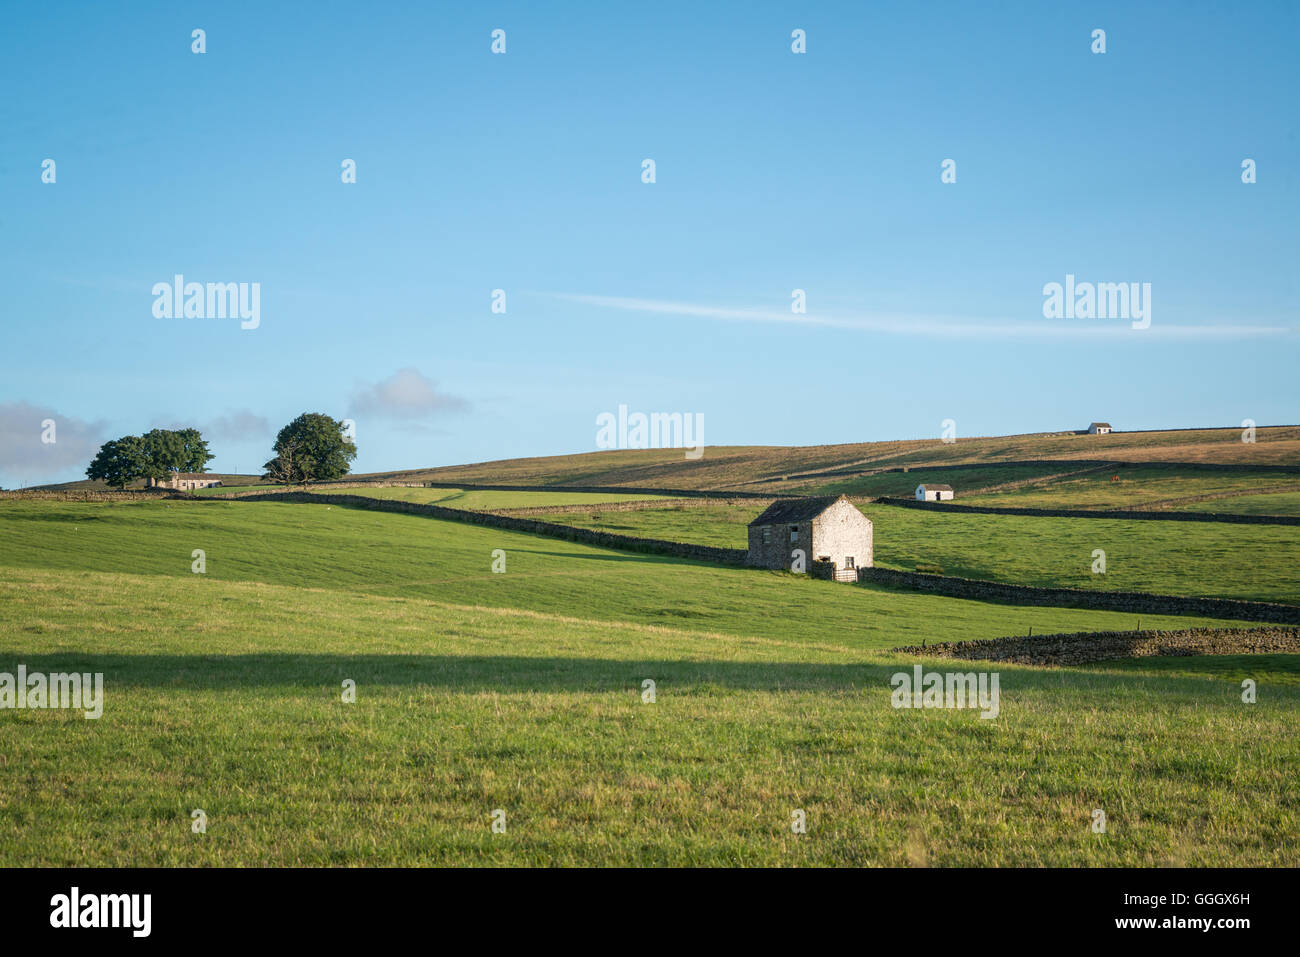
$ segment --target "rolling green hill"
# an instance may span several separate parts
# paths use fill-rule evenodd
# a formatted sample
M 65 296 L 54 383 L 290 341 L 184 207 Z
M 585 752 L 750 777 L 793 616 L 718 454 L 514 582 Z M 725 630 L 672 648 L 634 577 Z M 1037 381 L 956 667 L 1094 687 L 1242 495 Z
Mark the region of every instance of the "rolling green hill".
M 1299 761 L 1300 669 L 1292 656 L 1196 658 L 1052 669 L 1002 666 L 1000 714 L 990 721 L 969 710 L 909 711 L 890 707 L 890 675 L 915 663 L 885 649 L 902 642 L 1131 626 L 1130 616 L 1070 609 L 1022 609 L 636 555 L 412 516 L 307 504 L 168 500 L 125 504 L 0 500 L 0 669 L 100 671 L 105 675 L 104 717 L 94 721 L 66 711 L 0 711 L 0 865 L 598 864 L 1297 865 L 1293 769 Z M 1241 678 L 1259 681 L 1259 704 L 1240 702 Z M 1088 828 L 1095 807 L 1108 813 L 1106 835 Z M 207 834 L 190 833 L 190 812 L 208 814 Z M 807 813 L 808 834 L 791 833 L 793 811 Z M 1203 623 L 1144 617 L 1144 628 Z M 491 573 L 492 550 L 505 550 L 506 573 Z M 205 550 L 206 573 L 191 572 L 193 549 Z M 343 681 L 356 681 L 356 703 L 342 702 Z M 490 830 L 495 809 L 505 812 L 505 833 Z M 642 702 L 645 680 L 656 682 L 654 703 Z
M 616 552 L 577 543 L 409 515 L 317 505 L 266 502 L 168 501 L 125 504 L 0 502 L 0 567 L 38 568 L 73 573 L 123 573 L 178 578 L 199 587 L 211 581 L 252 582 L 578 616 L 588 621 L 629 622 L 800 642 L 833 639 L 836 645 L 864 649 L 1025 633 L 1031 627 L 1039 633 L 1133 628 L 1133 615 L 1076 609 L 1022 608 L 893 591 L 874 586 L 845 586 L 786 574 L 687 562 L 663 556 Z M 1191 619 L 1143 617 L 1144 627 L 1179 626 Z M 203 549 L 207 571 L 201 576 L 191 573 L 192 551 Z M 507 573 L 494 575 L 490 566 L 496 549 L 505 551 Z
M 1300 530 L 1293 526 L 1241 525 L 1092 518 L 1067 518 L 941 513 L 870 504 L 858 506 L 874 523 L 875 564 L 910 571 L 922 566 L 939 566 L 944 574 L 1028 585 L 1231 598 L 1300 604 Z M 730 548 L 746 548 L 746 527 L 761 508 L 729 505 L 700 505 L 608 512 L 591 509 L 547 514 L 548 521 L 638 536 Z M 1106 552 L 1106 573 L 1092 573 L 1095 549 Z

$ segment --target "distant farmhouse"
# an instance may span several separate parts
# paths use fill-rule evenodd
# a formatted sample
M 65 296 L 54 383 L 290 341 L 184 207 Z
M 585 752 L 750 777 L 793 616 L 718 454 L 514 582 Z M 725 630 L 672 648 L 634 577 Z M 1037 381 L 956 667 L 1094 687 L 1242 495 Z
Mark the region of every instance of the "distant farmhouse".
M 941 501 L 953 499 L 954 495 L 952 487 L 946 484 L 927 484 L 918 485 L 915 492 L 915 498 L 920 501 Z
M 1106 434 L 1112 432 L 1112 427 L 1109 423 L 1101 422 L 1091 422 L 1087 430 L 1087 434 Z
M 795 551 L 802 551 L 806 568 L 814 560 L 834 563 L 837 580 L 856 580 L 856 569 L 873 566 L 873 524 L 859 509 L 843 495 L 776 501 L 748 525 L 748 565 L 776 569 L 790 570 L 796 561 Z
M 221 480 L 210 474 L 176 472 L 171 474 L 169 479 L 160 481 L 151 478 L 147 480 L 147 487 L 171 488 L 177 490 L 192 490 L 222 485 Z

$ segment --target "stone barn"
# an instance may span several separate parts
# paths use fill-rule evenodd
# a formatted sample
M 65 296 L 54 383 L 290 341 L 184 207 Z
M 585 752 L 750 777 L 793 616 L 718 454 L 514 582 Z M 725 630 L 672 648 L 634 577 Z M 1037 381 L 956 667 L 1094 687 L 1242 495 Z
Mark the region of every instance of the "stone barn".
M 856 569 L 873 565 L 873 524 L 845 495 L 776 501 L 748 525 L 748 565 L 790 571 L 797 561 L 796 552 L 803 552 L 804 568 L 810 570 L 812 561 L 833 562 L 836 580 L 856 581 Z
M 954 493 L 952 487 L 946 484 L 935 484 L 927 483 L 916 486 L 915 498 L 920 501 L 942 501 L 954 499 Z
M 1106 434 L 1112 432 L 1112 427 L 1109 423 L 1101 422 L 1091 422 L 1087 430 L 1087 434 Z

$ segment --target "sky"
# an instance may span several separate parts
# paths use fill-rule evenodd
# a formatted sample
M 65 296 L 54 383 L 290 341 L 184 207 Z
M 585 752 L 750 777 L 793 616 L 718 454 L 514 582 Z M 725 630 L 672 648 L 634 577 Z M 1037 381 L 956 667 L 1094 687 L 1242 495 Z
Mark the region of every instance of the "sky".
M 959 437 L 1073 429 L 1104 419 L 1120 430 L 1297 422 L 1300 297 L 1300 5 L 1292 3 L 554 3 L 540 4 L 26 4 L 8 9 L 0 42 L 0 324 L 0 486 L 77 480 L 103 440 L 156 427 L 197 426 L 211 442 L 214 471 L 260 472 L 279 428 L 302 411 L 323 412 L 355 423 L 358 473 L 596 450 L 602 412 L 682 412 L 701 422 L 706 445 L 800 445 L 936 437 L 949 419 Z M 236 318 L 161 316 L 155 285 L 188 282 L 259 284 L 257 328 Z M 1150 310 L 1146 329 L 1125 318 L 1046 317 L 1045 286 L 1074 283 L 1137 283 Z

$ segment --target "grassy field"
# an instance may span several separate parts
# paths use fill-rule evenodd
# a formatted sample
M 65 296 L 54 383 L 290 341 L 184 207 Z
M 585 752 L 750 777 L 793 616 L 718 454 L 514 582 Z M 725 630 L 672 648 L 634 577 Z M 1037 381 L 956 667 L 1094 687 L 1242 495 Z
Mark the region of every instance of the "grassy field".
M 939 513 L 882 505 L 862 505 L 862 509 L 873 522 L 876 565 L 914 571 L 918 565 L 939 565 L 944 574 L 1021 584 L 1211 596 L 1300 603 L 1300 530 L 1295 527 L 1086 518 L 1061 518 Z M 564 512 L 546 516 L 551 521 L 635 535 L 725 547 L 746 548 L 746 525 L 762 510 L 756 506 L 693 506 L 620 512 Z M 1092 574 L 1093 550 L 1106 552 L 1106 574 Z
M 1008 483 L 1035 480 L 1046 482 L 1057 476 L 1097 466 L 1084 463 L 1066 465 L 1054 464 L 1028 465 L 975 465 L 954 469 L 933 470 L 922 467 L 905 472 L 894 471 L 827 481 L 810 489 L 809 494 L 821 495 L 844 494 L 854 497 L 913 497 L 917 485 L 924 483 L 950 484 L 965 497 L 974 494 L 976 490 L 999 486 Z
M 816 582 L 779 574 L 665 561 L 409 516 L 289 503 L 160 502 L 124 505 L 0 502 L 0 670 L 103 671 L 107 685 L 102 719 L 61 711 L 0 711 L 0 865 L 758 864 L 781 865 L 1298 865 L 1294 769 L 1300 759 L 1300 671 L 1295 656 L 1132 662 L 1053 670 L 1001 666 L 1001 714 L 891 709 L 889 676 L 913 663 L 883 649 L 896 643 L 1019 632 L 1120 626 L 1128 616 L 1070 610 L 1022 609 Z M 1259 704 L 1240 703 L 1241 676 L 1259 681 Z M 507 573 L 488 571 L 490 548 L 507 550 Z M 191 549 L 207 550 L 207 574 L 191 573 Z M 1107 811 L 1107 834 L 1089 831 L 1092 809 Z M 190 811 L 207 812 L 207 834 L 190 833 Z M 807 813 L 808 834 L 791 833 L 793 810 Z M 356 703 L 340 700 L 344 679 L 356 681 Z M 657 682 L 655 703 L 641 702 L 643 680 Z M 493 810 L 505 811 L 506 833 L 491 832 Z M 1194 619 L 1149 620 L 1144 627 L 1195 623 Z
M 1246 472 L 1198 470 L 1190 466 L 1119 466 L 1078 476 L 1065 476 L 1043 484 L 961 498 L 957 503 L 1022 507 L 1083 508 L 1140 508 L 1181 498 L 1224 493 L 1247 493 L 1281 486 L 1300 491 L 1300 474 L 1261 469 Z M 1253 495 L 1242 494 L 1204 502 L 1188 503 L 1186 507 L 1198 510 L 1233 512 L 1249 508 Z M 964 487 L 954 480 L 949 482 L 957 489 Z
M 1267 504 L 1275 500 L 1283 510 L 1292 507 L 1289 498 L 1274 499 L 1272 491 L 1283 487 L 1300 499 L 1300 475 L 1266 468 L 1238 471 L 1213 471 L 1186 465 L 1141 465 L 1111 464 L 1100 467 L 1083 462 L 1071 464 L 1052 463 L 1013 466 L 979 465 L 940 470 L 920 468 L 828 481 L 811 489 L 812 494 L 846 494 L 852 497 L 912 497 L 918 483 L 950 484 L 956 492 L 955 504 L 1015 507 L 1091 509 L 1144 508 L 1151 506 L 1230 512 L 1267 513 Z M 1225 497 L 1202 502 L 1179 504 L 1178 499 L 1204 495 L 1221 495 Z
M 624 621 L 802 642 L 833 636 L 837 644 L 864 649 L 1005 635 L 1135 627 L 1133 615 L 1077 609 L 1025 608 L 935 597 L 868 586 L 847 586 L 786 574 L 686 562 L 668 557 L 615 552 L 570 542 L 414 516 L 319 505 L 266 502 L 168 501 L 125 504 L 0 502 L 0 567 L 31 567 L 75 573 L 123 571 L 193 581 L 259 582 L 580 616 L 595 621 Z M 206 572 L 202 577 L 191 572 L 193 549 L 205 552 Z M 1142 617 L 1144 627 L 1177 625 L 1186 619 Z M 493 551 L 504 550 L 507 573 L 492 573 Z
M 1290 492 L 1247 495 L 1196 503 L 1169 506 L 1172 510 L 1225 512 L 1243 514 L 1300 515 L 1300 492 Z

